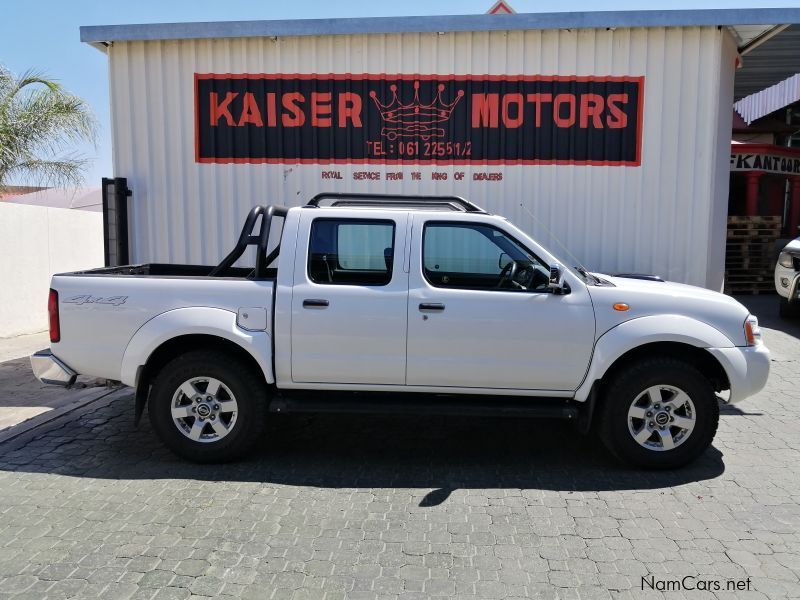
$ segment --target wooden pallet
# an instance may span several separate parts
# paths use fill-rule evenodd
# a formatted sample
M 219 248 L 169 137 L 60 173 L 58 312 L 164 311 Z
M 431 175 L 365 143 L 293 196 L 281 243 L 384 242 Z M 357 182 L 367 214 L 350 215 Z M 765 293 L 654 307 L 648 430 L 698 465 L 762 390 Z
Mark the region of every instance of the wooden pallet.
M 727 229 L 727 239 L 740 239 L 744 238 L 749 240 L 751 238 L 777 239 L 779 235 L 780 229 L 754 228 L 748 229 Z
M 782 220 L 781 216 L 729 216 L 728 220 L 726 240 L 725 289 L 727 293 L 751 294 L 774 293 L 774 245 L 780 234 Z
M 749 280 L 745 279 L 737 279 L 732 281 L 726 277 L 725 281 L 725 285 L 728 286 L 749 287 L 766 288 L 774 289 L 774 281 L 770 279 L 769 280 L 765 278 L 757 281 L 755 278 Z
M 763 244 L 771 248 L 778 236 L 776 235 L 766 235 L 762 233 L 757 236 L 749 236 L 735 237 L 731 236 L 730 231 L 727 239 L 729 243 L 732 239 L 741 240 L 741 244 L 748 246 L 752 244 Z
M 726 273 L 725 280 L 732 285 L 737 284 L 772 283 L 774 277 L 770 274 L 757 274 L 750 272 L 751 273 L 735 274 Z
M 736 239 L 730 239 L 726 240 L 726 250 L 739 250 L 750 253 L 758 251 L 771 251 L 774 247 L 776 238 L 770 238 L 771 241 L 759 241 L 752 238 L 740 238 Z
M 726 278 L 729 276 L 733 277 L 742 276 L 751 276 L 755 273 L 759 277 L 773 277 L 773 270 L 766 266 L 760 267 L 739 268 L 728 265 L 726 265 L 725 274 Z
M 728 216 L 728 225 L 735 225 L 738 227 L 759 223 L 764 224 L 777 224 L 779 227 L 782 221 L 782 216 Z
M 729 248 L 725 255 L 725 264 L 728 265 L 734 263 L 744 264 L 748 263 L 754 266 L 760 262 L 764 264 L 765 267 L 773 262 L 773 257 L 772 252 L 750 252 L 746 251 L 742 252 L 738 251 L 733 252 Z
M 726 256 L 726 268 L 742 268 L 765 269 L 770 269 L 774 267 L 774 260 L 771 255 L 748 255 L 736 254 L 729 252 Z
M 772 294 L 776 293 L 774 288 L 766 288 L 760 289 L 751 287 L 743 286 L 736 286 L 732 287 L 726 286 L 724 289 L 724 293 L 729 295 L 734 294 L 747 294 L 751 295 L 768 294 Z
M 762 234 L 761 236 L 728 236 L 726 239 L 726 245 L 733 247 L 738 247 L 745 246 L 745 247 L 762 245 L 767 246 L 771 246 L 777 238 L 777 235 L 772 235 L 766 236 Z

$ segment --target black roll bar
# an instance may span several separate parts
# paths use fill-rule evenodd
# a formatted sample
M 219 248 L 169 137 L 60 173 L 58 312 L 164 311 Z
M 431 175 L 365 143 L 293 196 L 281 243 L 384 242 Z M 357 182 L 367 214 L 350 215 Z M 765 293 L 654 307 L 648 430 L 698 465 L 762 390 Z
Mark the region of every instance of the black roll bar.
M 239 238 L 233 250 L 210 272 L 208 276 L 222 277 L 243 254 L 249 245 L 257 246 L 255 273 L 255 278 L 265 278 L 268 265 L 279 255 L 280 244 L 268 255 L 266 253 L 273 216 L 285 217 L 289 209 L 278 206 L 255 206 L 249 212 Z M 260 216 L 260 229 L 258 235 L 254 235 L 255 227 Z

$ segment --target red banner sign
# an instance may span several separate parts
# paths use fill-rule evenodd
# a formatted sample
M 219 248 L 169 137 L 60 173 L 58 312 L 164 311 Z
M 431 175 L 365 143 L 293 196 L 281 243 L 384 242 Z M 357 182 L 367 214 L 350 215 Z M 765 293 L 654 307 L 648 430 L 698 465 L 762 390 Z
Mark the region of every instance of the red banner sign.
M 274 163 L 477 164 L 540 164 L 641 165 L 643 77 L 513 76 L 395 75 L 199 74 L 195 75 L 196 161 L 204 163 Z

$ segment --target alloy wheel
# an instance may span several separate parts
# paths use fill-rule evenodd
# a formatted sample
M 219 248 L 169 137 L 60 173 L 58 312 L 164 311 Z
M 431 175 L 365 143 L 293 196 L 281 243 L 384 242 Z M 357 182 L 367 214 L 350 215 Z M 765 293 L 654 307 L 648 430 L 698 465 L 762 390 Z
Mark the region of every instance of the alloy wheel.
M 628 411 L 628 429 L 634 440 L 641 446 L 653 451 L 669 451 L 683 444 L 690 436 L 696 425 L 696 408 L 690 397 L 682 389 L 669 385 L 655 385 L 644 390 L 633 401 Z
M 182 383 L 174 393 L 171 404 L 171 412 L 173 423 L 182 434 L 191 440 L 202 443 L 213 443 L 225 438 L 232 430 L 236 422 L 238 411 L 237 401 L 230 389 L 218 379 L 207 377 L 194 377 Z

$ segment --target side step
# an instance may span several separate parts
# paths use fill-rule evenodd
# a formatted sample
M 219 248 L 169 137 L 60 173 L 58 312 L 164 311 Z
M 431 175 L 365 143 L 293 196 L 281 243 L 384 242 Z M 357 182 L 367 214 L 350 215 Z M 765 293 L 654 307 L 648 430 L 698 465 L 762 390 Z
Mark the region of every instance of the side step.
M 563 398 L 484 396 L 453 396 L 404 393 L 387 395 L 381 394 L 343 394 L 322 392 L 314 394 L 275 395 L 267 410 L 274 413 L 347 413 L 372 414 L 451 415 L 497 417 L 577 419 L 580 411 L 577 405 Z

